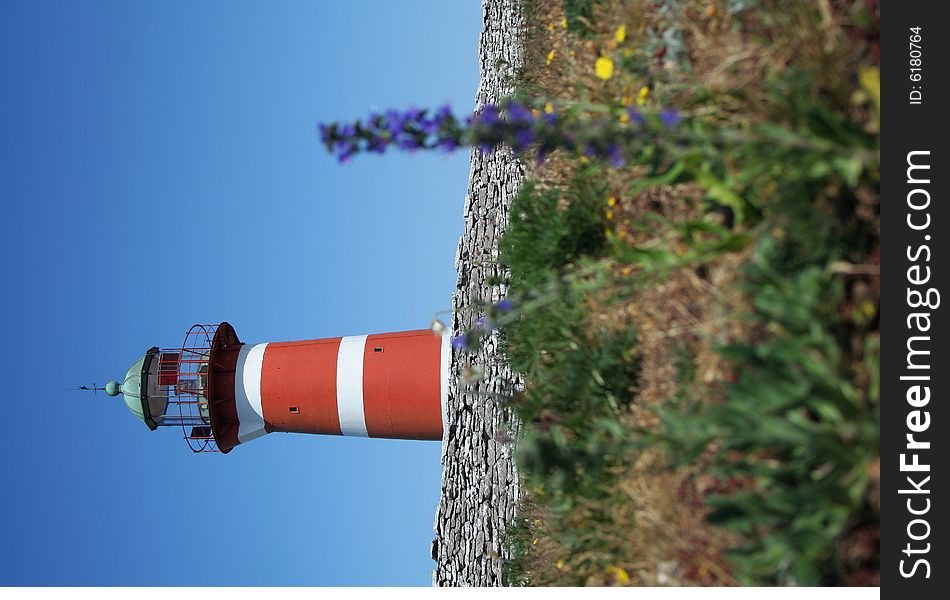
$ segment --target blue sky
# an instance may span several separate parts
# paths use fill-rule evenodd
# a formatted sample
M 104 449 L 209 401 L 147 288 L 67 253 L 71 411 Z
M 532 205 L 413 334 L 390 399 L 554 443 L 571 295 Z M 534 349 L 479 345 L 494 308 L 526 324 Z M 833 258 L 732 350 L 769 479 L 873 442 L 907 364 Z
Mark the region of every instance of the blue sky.
M 0 585 L 428 585 L 433 564 L 428 555 L 441 475 L 439 443 L 273 434 L 225 455 L 193 455 L 174 430 L 150 432 L 115 399 L 63 389 L 118 378 L 149 346 L 176 346 L 191 323 L 230 321 L 244 342 L 281 341 L 427 327 L 433 313 L 449 306 L 455 280 L 453 261 L 468 173 L 468 154 L 363 156 L 342 167 L 321 149 L 315 130 L 317 121 L 357 118 L 373 108 L 450 105 L 462 112 L 471 108 L 478 80 L 477 47 L 482 15 L 478 1 L 264 2 L 97 2 L 0 2 L 0 158 L 2 307 L 5 434 L 0 439 L 3 462 L 0 492 Z

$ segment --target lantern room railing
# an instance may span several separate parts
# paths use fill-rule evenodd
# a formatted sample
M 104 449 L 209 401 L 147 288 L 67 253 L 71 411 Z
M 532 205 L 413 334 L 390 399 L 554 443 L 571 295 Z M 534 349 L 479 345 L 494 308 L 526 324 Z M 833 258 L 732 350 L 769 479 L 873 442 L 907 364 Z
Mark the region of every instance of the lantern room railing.
M 212 430 L 207 397 L 208 371 L 212 341 L 218 325 L 196 324 L 187 331 L 180 347 L 159 350 L 156 363 L 149 370 L 155 382 L 150 395 L 167 401 L 161 415 L 152 415 L 157 426 L 171 427 L 176 426 L 181 427 L 183 438 L 193 452 L 218 452 Z

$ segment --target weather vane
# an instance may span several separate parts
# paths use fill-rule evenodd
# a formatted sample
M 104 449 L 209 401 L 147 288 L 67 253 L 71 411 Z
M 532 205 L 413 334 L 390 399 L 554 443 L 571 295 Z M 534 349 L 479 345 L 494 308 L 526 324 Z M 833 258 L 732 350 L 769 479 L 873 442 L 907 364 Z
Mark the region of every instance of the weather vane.
M 98 387 L 96 383 L 92 383 L 92 387 L 83 385 L 78 387 L 70 388 L 64 388 L 67 390 L 93 391 L 96 396 L 98 391 L 106 391 L 106 387 Z

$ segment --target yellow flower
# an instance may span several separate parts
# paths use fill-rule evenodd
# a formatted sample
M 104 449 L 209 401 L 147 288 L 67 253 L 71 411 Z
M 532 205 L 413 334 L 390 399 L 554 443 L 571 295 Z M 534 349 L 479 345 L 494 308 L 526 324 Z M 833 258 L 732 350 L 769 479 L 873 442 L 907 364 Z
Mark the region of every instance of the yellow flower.
M 553 32 L 555 25 L 552 23 L 551 23 L 547 25 L 547 28 L 549 32 Z
M 608 571 L 615 575 L 616 581 L 622 585 L 628 584 L 630 580 L 629 574 L 623 569 L 614 565 L 608 566 Z
M 567 29 L 568 25 L 568 23 L 566 18 L 563 18 L 561 22 L 561 28 L 563 29 Z
M 590 162 L 588 158 L 585 156 L 580 156 L 579 159 L 582 164 L 587 164 Z
M 866 92 L 870 98 L 876 110 L 879 112 L 881 103 L 880 80 L 880 71 L 875 67 L 865 67 L 860 70 L 858 76 L 859 82 L 861 86 Z
M 623 276 L 628 276 L 630 275 L 632 271 L 631 267 L 628 266 L 623 268 L 621 272 Z
M 546 114 L 550 114 L 554 112 L 554 108 L 552 103 L 551 102 L 547 102 L 544 106 L 544 111 Z
M 565 563 L 563 559 L 559 559 L 556 563 L 556 568 L 560 570 L 564 568 Z
M 621 25 L 616 31 L 614 37 L 617 43 L 621 43 L 625 41 L 626 35 L 626 30 L 625 25 Z
M 606 217 L 608 220 L 612 220 L 614 215 L 613 211 L 612 210 L 608 210 L 607 212 L 606 210 Z
M 615 206 L 616 202 L 616 198 L 613 196 L 612 196 L 608 198 L 607 204 L 612 207 Z
M 628 123 L 630 119 L 629 114 L 626 112 L 622 112 L 618 117 L 620 122 L 624 124 Z
M 601 56 L 595 61 L 595 72 L 598 77 L 606 81 L 612 77 L 614 67 L 613 62 L 609 57 Z
M 547 54 L 547 63 L 549 66 L 553 60 L 555 56 L 555 52 L 556 51 L 552 50 Z
M 637 106 L 643 106 L 649 94 L 649 90 L 647 86 L 640 87 L 637 97 Z
M 575 57 L 576 53 L 573 49 L 569 51 L 570 58 L 571 57 Z

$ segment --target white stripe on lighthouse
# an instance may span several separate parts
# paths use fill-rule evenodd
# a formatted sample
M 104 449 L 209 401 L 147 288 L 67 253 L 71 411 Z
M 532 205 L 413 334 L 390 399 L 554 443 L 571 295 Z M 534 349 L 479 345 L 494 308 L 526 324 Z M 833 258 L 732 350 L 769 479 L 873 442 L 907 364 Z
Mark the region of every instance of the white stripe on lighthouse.
M 239 425 L 238 438 L 240 443 L 246 443 L 267 433 L 264 427 L 263 411 L 261 401 L 261 376 L 265 349 L 268 343 L 253 345 L 244 344 L 240 349 L 235 372 L 235 399 Z
M 340 343 L 337 360 L 337 379 L 336 384 L 337 404 L 341 433 L 345 436 L 355 436 L 368 437 L 364 414 L 363 395 L 363 375 L 364 353 L 367 335 L 343 337 Z
M 448 431 L 448 419 L 447 410 L 448 396 L 449 372 L 452 354 L 452 350 L 450 341 L 451 335 L 448 331 L 442 334 L 440 357 L 440 395 L 442 426 L 443 439 L 445 439 Z

